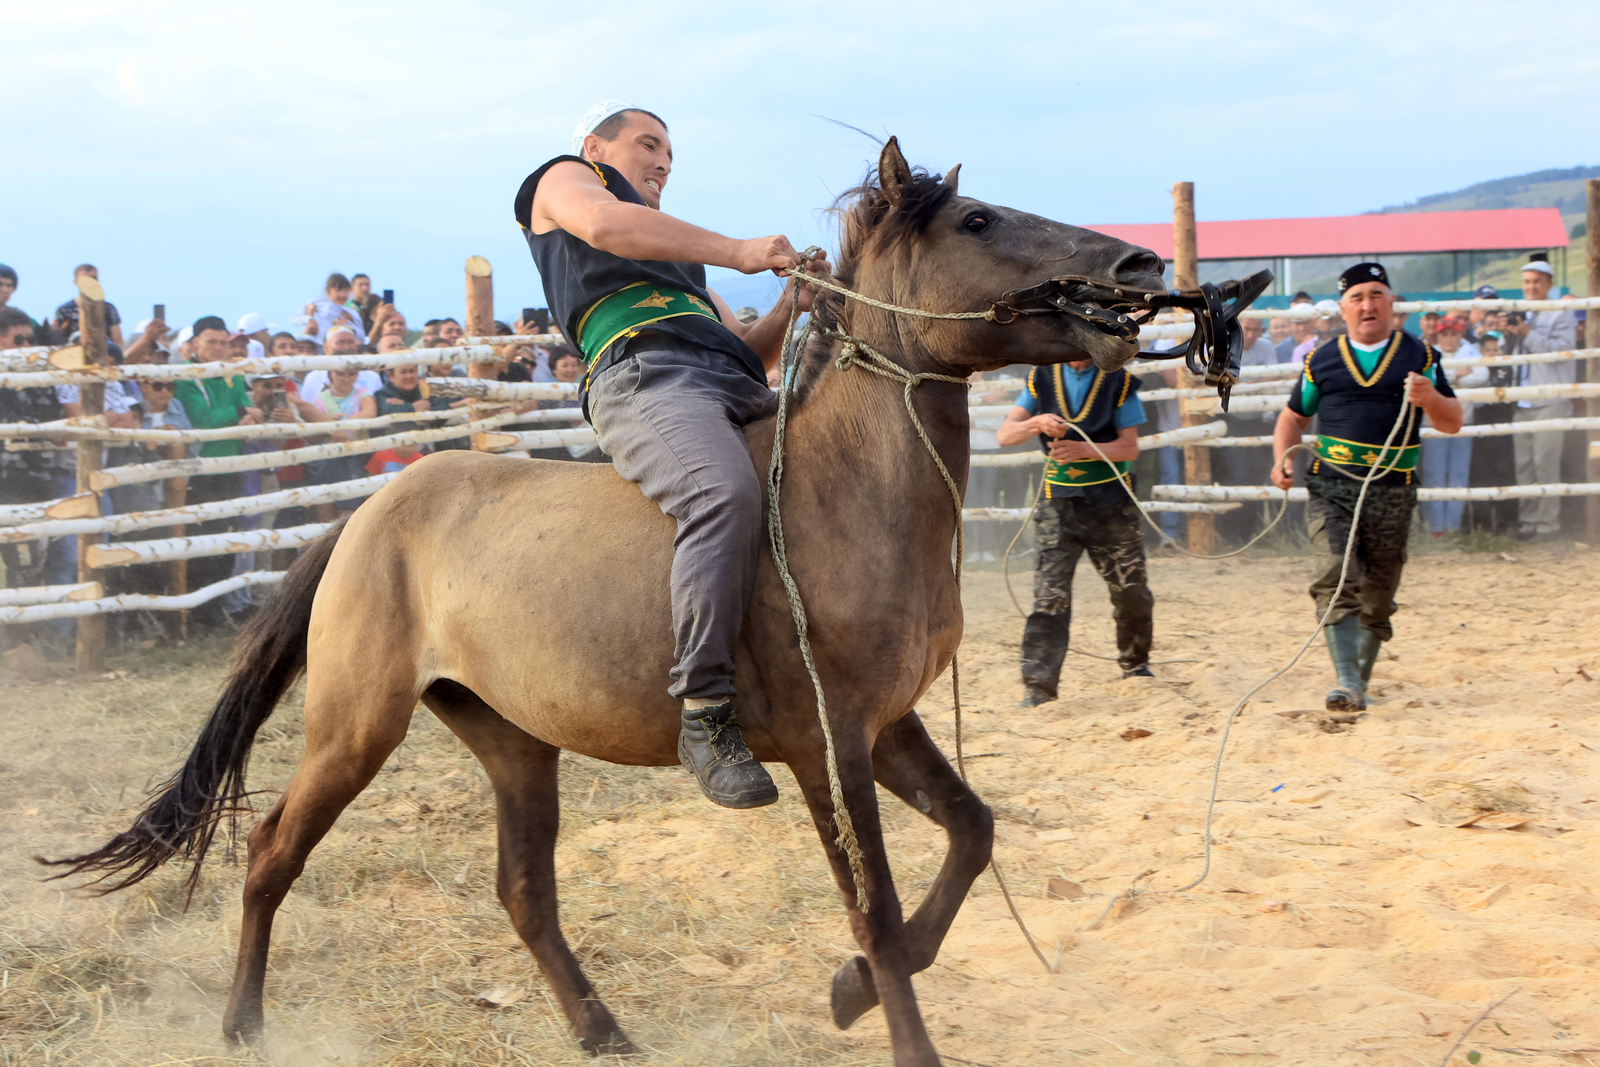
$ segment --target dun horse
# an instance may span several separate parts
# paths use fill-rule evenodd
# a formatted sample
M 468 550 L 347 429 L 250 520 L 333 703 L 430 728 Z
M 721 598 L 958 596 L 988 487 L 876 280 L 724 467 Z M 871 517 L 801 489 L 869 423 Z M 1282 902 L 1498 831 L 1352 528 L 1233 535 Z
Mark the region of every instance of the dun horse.
M 667 582 L 673 523 L 609 468 L 448 451 L 415 464 L 302 554 L 243 637 L 235 667 L 188 760 L 128 829 L 97 851 L 57 862 L 120 888 L 143 879 L 174 855 L 201 863 L 219 821 L 240 804 L 252 738 L 302 671 L 306 673 L 305 758 L 275 806 L 251 831 L 238 964 L 223 1028 L 231 1040 L 253 1041 L 263 1030 L 263 987 L 273 915 L 323 836 L 404 738 L 419 698 L 483 762 L 497 799 L 499 896 L 586 1049 L 600 1054 L 634 1050 L 571 954 L 558 925 L 554 851 L 558 828 L 557 759 L 562 748 L 622 765 L 675 766 L 679 713 L 664 684 L 673 655 Z M 835 363 L 839 342 L 814 335 L 800 356 L 790 416 L 783 504 L 791 569 L 805 598 L 844 791 L 863 855 L 868 906 L 861 908 L 847 860 L 836 844 L 823 741 L 787 601 L 771 558 L 764 560 L 737 664 L 741 722 L 755 756 L 791 767 L 821 837 L 863 955 L 846 962 L 832 983 L 833 1020 L 844 1028 L 881 1002 L 899 1067 L 939 1063 L 916 1004 L 911 976 L 929 966 L 992 845 L 992 816 L 932 742 L 912 707 L 949 665 L 962 633 L 962 611 L 950 556 L 956 518 L 947 488 L 907 420 L 900 383 Z M 1102 235 L 959 195 L 955 170 L 943 179 L 910 168 L 891 139 L 875 175 L 845 203 L 838 278 L 857 292 L 899 305 L 939 311 L 982 309 L 1002 294 L 1066 272 L 1104 286 L 1160 291 L 1162 263 L 1153 253 Z M 817 320 L 865 341 L 910 371 L 958 375 L 1020 363 L 1043 364 L 1090 356 L 1103 368 L 1122 365 L 1137 347 L 1072 316 L 1044 314 L 1000 322 L 914 319 L 829 294 L 818 302 Z M 950 851 L 924 901 L 904 920 L 883 841 L 874 780 L 947 830 Z M 951 474 L 964 485 L 969 460 L 966 389 L 933 381 L 916 389 L 915 408 Z M 748 428 L 751 457 L 764 470 L 775 433 L 772 419 Z

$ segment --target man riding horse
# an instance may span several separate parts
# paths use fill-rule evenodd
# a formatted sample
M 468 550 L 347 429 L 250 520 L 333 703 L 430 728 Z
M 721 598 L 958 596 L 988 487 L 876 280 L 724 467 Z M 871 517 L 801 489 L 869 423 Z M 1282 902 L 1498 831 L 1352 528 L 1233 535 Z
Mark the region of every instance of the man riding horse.
M 790 301 L 782 299 L 768 314 L 747 325 L 706 284 L 704 263 L 752 274 L 801 266 L 802 258 L 783 235 L 737 240 L 691 225 L 659 210 L 674 155 L 665 122 L 649 111 L 608 100 L 589 110 L 573 133 L 573 154 L 557 156 L 527 178 L 516 196 L 515 213 L 541 275 L 548 305 L 587 363 L 583 409 L 617 470 L 677 523 L 669 587 L 677 653 L 669 693 L 683 703 L 678 755 L 710 800 L 730 808 L 758 807 L 777 800 L 776 785 L 746 746 L 738 725 L 734 665 L 740 632 L 754 586 L 761 537 L 761 489 L 742 429 L 775 407 L 765 376 L 778 359 Z

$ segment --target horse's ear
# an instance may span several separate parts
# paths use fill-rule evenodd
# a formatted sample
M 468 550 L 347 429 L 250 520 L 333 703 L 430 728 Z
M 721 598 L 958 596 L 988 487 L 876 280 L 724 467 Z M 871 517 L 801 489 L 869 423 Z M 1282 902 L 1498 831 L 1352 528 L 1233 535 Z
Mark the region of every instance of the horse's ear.
M 958 163 L 944 176 L 942 184 L 947 187 L 952 195 L 958 195 L 959 175 L 961 164 Z
M 900 151 L 896 137 L 891 136 L 885 144 L 880 156 L 878 175 L 880 187 L 892 207 L 898 205 L 912 180 L 911 168 Z

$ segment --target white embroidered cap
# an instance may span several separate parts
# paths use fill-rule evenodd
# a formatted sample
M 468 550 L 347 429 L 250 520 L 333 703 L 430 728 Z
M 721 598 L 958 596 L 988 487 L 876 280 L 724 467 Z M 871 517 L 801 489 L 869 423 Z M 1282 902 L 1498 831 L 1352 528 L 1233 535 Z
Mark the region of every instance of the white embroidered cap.
M 1521 269 L 1524 271 L 1534 271 L 1541 272 L 1553 278 L 1553 269 L 1548 261 L 1541 259 L 1537 259 L 1523 264 Z
M 622 111 L 634 109 L 633 105 L 618 100 L 605 100 L 593 106 L 582 116 L 574 130 L 572 140 L 572 154 L 582 157 L 584 139 L 603 122 Z

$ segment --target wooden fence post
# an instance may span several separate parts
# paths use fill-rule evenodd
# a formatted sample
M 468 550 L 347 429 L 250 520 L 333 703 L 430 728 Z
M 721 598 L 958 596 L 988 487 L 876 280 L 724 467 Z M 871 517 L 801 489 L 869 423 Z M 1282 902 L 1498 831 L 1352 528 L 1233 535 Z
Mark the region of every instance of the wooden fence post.
M 484 257 L 474 255 L 467 258 L 465 265 L 466 297 L 465 329 L 469 337 L 491 336 L 495 333 L 492 266 Z M 468 369 L 469 378 L 493 379 L 496 375 L 496 366 L 492 363 L 470 363 Z M 482 451 L 486 447 L 482 433 L 471 436 L 472 449 Z M 484 413 L 478 403 L 469 404 L 470 417 L 476 421 Z
M 166 508 L 182 507 L 186 504 L 187 478 L 182 476 L 165 479 L 162 506 Z M 180 596 L 188 593 L 187 570 L 187 560 L 175 560 L 168 564 L 168 595 Z M 190 612 L 187 608 L 167 613 L 171 618 L 168 627 L 169 636 L 176 638 L 187 638 Z M 173 460 L 184 459 L 187 454 L 187 445 L 179 443 L 161 446 L 163 459 Z M 168 536 L 175 538 L 184 537 L 185 525 L 176 525 L 168 529 Z
M 104 294 L 97 280 L 85 274 L 77 277 L 79 322 L 85 366 L 104 366 L 109 362 Z M 104 615 L 91 615 L 77 618 L 76 667 L 81 672 L 98 672 L 104 669 L 106 622 Z M 82 493 L 91 491 L 91 474 L 101 468 L 104 445 L 96 440 L 79 440 L 77 447 L 77 491 Z M 77 538 L 77 573 L 79 582 L 97 582 L 97 572 L 89 566 L 89 547 L 101 539 L 100 534 L 79 534 Z M 88 417 L 102 415 L 104 410 L 104 384 L 80 384 L 79 393 L 82 415 Z
M 1586 183 L 1587 205 L 1587 296 L 1600 296 L 1600 179 L 1589 179 Z M 1586 475 L 1590 482 L 1600 481 L 1600 430 L 1590 430 Z M 1590 496 L 1587 505 L 1587 537 L 1591 544 L 1600 543 L 1600 497 Z M 1600 309 L 1591 309 L 1586 313 L 1584 346 L 1592 348 L 1600 346 Z M 1586 381 L 1600 380 L 1600 361 L 1592 358 L 1584 361 Z M 1586 415 L 1600 417 L 1600 399 L 1590 399 L 1585 402 Z
M 1198 288 L 1197 241 L 1192 182 L 1180 182 L 1173 185 L 1174 271 L 1174 287 L 1178 289 Z M 1214 516 L 1210 513 L 1190 513 L 1187 517 L 1188 545 L 1190 551 L 1201 554 L 1215 554 L 1216 548 Z M 1191 444 L 1183 446 L 1185 480 L 1188 485 L 1212 485 L 1211 449 Z M 1198 400 L 1180 400 L 1183 427 L 1198 426 L 1210 421 L 1210 401 L 1202 398 Z M 1202 379 L 1180 370 L 1179 381 L 1186 388 L 1200 388 L 1205 385 Z

